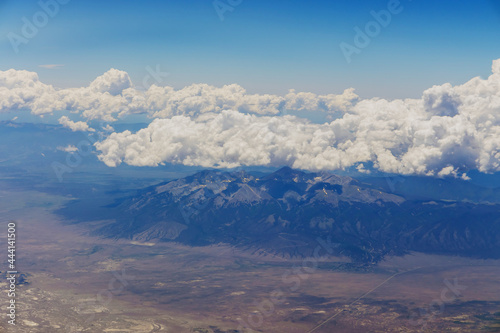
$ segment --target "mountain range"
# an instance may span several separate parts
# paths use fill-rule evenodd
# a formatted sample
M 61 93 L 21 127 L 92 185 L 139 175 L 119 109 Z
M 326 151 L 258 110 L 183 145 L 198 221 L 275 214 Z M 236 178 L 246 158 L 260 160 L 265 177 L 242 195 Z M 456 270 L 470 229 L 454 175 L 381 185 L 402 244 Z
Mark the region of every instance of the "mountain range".
M 412 251 L 489 258 L 500 258 L 500 205 L 495 203 L 446 200 L 428 200 L 385 192 L 377 185 L 365 183 L 347 176 L 340 176 L 327 172 L 305 172 L 285 167 L 272 173 L 227 172 L 212 170 L 201 171 L 190 176 L 151 186 L 116 200 L 113 204 L 79 213 L 78 221 L 100 220 L 105 222 L 94 230 L 95 234 L 106 237 L 128 239 L 139 242 L 176 242 L 193 246 L 202 246 L 222 243 L 249 250 L 288 256 L 306 257 L 312 254 L 320 238 L 333 244 L 335 255 L 347 257 L 356 262 L 376 263 L 388 255 L 402 255 Z M 68 217 L 72 211 L 70 207 L 61 211 Z

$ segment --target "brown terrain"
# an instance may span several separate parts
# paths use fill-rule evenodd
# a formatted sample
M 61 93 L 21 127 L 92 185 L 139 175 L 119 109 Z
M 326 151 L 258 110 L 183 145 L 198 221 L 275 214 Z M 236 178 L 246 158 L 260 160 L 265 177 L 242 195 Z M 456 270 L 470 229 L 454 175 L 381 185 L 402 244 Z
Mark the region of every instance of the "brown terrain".
M 7 252 L 5 243 L 8 220 L 17 221 L 17 270 L 26 276 L 27 283 L 17 285 L 16 327 L 7 323 L 7 282 L 1 281 L 2 301 L 1 332 L 180 332 L 403 332 L 500 332 L 500 261 L 416 254 L 388 259 L 375 267 L 349 263 L 345 258 L 324 257 L 317 262 L 309 260 L 303 265 L 303 258 L 278 258 L 263 252 L 242 251 L 224 245 L 194 248 L 170 243 L 159 244 L 109 240 L 89 236 L 88 227 L 68 225 L 51 212 L 69 199 L 39 192 L 19 190 L 2 186 L 0 192 L 2 262 L 6 263 Z M 5 263 L 0 269 L 3 275 L 7 268 Z

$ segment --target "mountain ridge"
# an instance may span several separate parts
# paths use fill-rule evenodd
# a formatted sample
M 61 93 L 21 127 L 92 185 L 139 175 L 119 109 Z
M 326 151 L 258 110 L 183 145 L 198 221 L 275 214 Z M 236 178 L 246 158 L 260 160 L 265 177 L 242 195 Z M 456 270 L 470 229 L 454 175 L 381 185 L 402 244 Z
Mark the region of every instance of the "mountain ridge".
M 107 218 L 114 221 L 94 231 L 98 235 L 115 238 L 124 238 L 136 241 L 173 241 L 193 246 L 201 246 L 219 243 L 226 243 L 237 247 L 260 249 L 281 255 L 310 256 L 317 238 L 329 238 L 338 245 L 335 255 L 349 256 L 354 261 L 377 262 L 387 255 L 401 255 L 412 251 L 486 257 L 500 257 L 500 209 L 498 205 L 492 205 L 439 201 L 414 201 L 395 194 L 385 192 L 355 179 L 326 172 L 305 172 L 285 167 L 267 175 L 257 176 L 245 171 L 230 172 L 205 170 L 186 177 L 158 184 L 139 191 L 134 195 L 121 199 L 107 209 Z

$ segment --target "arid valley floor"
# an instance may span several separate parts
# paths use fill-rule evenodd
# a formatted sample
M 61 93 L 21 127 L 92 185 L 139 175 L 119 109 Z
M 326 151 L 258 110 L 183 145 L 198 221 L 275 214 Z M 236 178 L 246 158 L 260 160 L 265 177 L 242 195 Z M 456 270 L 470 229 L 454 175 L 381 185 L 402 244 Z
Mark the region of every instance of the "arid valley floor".
M 16 327 L 7 324 L 6 299 L 7 284 L 2 280 L 2 319 L 0 326 L 1 332 L 220 332 L 304 332 L 500 332 L 500 261 L 415 254 L 392 258 L 374 267 L 351 265 L 341 258 L 326 258 L 315 265 L 303 266 L 303 258 L 277 258 L 266 253 L 237 250 L 223 245 L 193 248 L 169 243 L 156 244 L 102 239 L 90 236 L 88 227 L 68 225 L 51 212 L 69 199 L 39 192 L 22 190 L 2 182 L 0 209 L 2 219 L 1 244 L 5 244 L 7 221 L 17 221 L 17 262 L 19 271 L 27 276 L 27 284 L 18 285 Z M 5 249 L 2 253 L 2 262 L 7 262 Z M 2 276 L 7 268 L 1 267 Z

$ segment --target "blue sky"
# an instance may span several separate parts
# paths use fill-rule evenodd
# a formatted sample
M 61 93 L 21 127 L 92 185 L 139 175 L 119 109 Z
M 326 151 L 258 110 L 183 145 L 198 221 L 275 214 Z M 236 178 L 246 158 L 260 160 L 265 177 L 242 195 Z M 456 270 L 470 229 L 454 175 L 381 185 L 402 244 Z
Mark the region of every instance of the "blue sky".
M 354 87 L 360 96 L 393 98 L 419 97 L 423 91 L 433 85 L 448 82 L 459 84 L 477 75 L 486 76 L 490 73 L 491 61 L 500 57 L 500 6 L 491 0 L 468 1 L 401 1 L 402 12 L 392 15 L 391 23 L 372 39 L 369 45 L 347 63 L 339 47 L 342 42 L 353 44 L 355 26 L 362 28 L 373 19 L 369 12 L 387 9 L 388 1 L 284 1 L 244 0 L 225 13 L 222 22 L 211 1 L 199 0 L 151 1 L 72 1 L 60 6 L 59 12 L 15 53 L 6 35 L 12 32 L 20 35 L 24 17 L 31 21 L 41 9 L 37 1 L 3 1 L 0 7 L 0 44 L 1 70 L 12 68 L 38 72 L 42 81 L 61 87 L 75 87 L 85 85 L 112 67 L 128 72 L 135 83 L 140 83 L 147 73 L 146 68 L 158 66 L 170 74 L 164 83 L 179 88 L 192 83 L 207 83 L 217 85 L 238 83 L 250 92 L 282 94 L 291 89 L 321 93 L 339 93 L 346 88 Z M 55 69 L 40 68 L 46 64 L 60 64 L 65 66 Z

